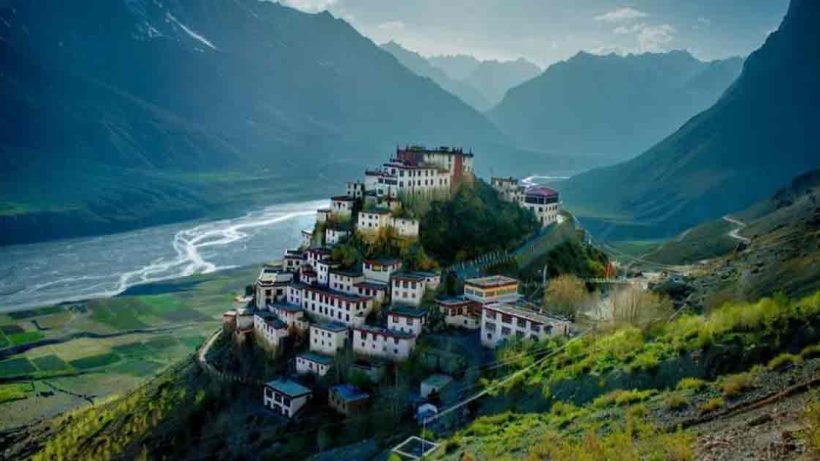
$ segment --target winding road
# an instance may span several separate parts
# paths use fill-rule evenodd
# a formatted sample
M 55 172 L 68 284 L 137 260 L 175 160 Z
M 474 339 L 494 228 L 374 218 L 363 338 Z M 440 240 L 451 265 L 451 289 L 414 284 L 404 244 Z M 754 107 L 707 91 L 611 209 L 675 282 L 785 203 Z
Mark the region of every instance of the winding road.
M 746 227 L 745 223 L 732 217 L 728 215 L 726 215 L 721 218 L 725 221 L 736 226 L 738 226 L 727 234 L 729 237 L 747 244 L 751 243 L 751 239 L 743 236 L 739 235 L 739 231 Z

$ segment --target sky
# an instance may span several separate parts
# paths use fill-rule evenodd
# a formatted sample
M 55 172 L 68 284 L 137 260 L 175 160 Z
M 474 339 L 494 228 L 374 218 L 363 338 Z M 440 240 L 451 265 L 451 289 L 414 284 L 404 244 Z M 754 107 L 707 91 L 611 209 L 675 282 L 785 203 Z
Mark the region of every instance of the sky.
M 378 44 L 392 40 L 425 56 L 437 55 L 468 54 L 478 58 L 507 60 L 524 57 L 544 67 L 572 56 L 579 51 L 598 53 L 628 53 L 659 52 L 684 48 L 700 59 L 709 60 L 735 56 L 746 56 L 762 44 L 768 34 L 776 29 L 788 7 L 788 0 L 449 0 L 279 0 L 284 4 L 311 13 L 327 10 L 350 23 L 361 33 Z

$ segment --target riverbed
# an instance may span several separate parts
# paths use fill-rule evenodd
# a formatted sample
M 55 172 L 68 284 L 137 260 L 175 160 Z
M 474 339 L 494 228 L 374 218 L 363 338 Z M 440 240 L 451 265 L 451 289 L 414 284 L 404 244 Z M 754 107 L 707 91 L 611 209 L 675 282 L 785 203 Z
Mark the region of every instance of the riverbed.
M 0 312 L 5 312 L 75 300 L 114 296 L 135 285 L 261 263 L 281 258 L 283 251 L 300 243 L 302 229 L 314 227 L 316 209 L 328 205 L 326 200 L 278 204 L 231 219 L 185 222 L 147 228 L 123 233 L 22 245 L 0 247 Z

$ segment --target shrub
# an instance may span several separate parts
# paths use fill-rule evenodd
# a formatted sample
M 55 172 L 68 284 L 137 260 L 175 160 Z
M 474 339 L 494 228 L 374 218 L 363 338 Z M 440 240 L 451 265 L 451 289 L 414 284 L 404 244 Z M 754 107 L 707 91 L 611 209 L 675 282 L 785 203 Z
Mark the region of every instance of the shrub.
M 771 370 L 781 371 L 789 368 L 802 362 L 803 358 L 799 355 L 786 353 L 782 353 L 771 360 L 768 364 L 768 368 Z
M 668 409 L 674 410 L 678 410 L 683 408 L 688 405 L 688 400 L 683 396 L 679 394 L 675 394 L 673 393 L 666 397 L 665 402 Z
M 612 405 L 622 406 L 644 401 L 656 393 L 655 389 L 650 389 L 641 391 L 633 389 L 634 390 L 629 390 L 617 389 L 601 396 L 600 396 L 593 401 L 593 406 L 600 408 L 603 408 Z
M 807 446 L 809 453 L 814 455 L 820 457 L 820 400 L 813 400 L 808 406 L 803 414 L 802 419 L 804 429 L 802 434 Z
M 801 350 L 800 355 L 803 359 L 809 359 L 813 358 L 820 357 L 820 344 L 808 346 Z
M 628 416 L 625 423 L 615 424 L 611 431 L 602 434 L 590 429 L 580 437 L 571 437 L 555 432 L 549 432 L 528 449 L 528 460 L 574 461 L 578 460 L 593 461 L 623 461 L 640 459 L 678 461 L 690 461 L 694 459 L 693 445 L 695 437 L 690 433 L 679 430 L 670 434 L 660 431 L 649 423 L 642 422 L 640 418 Z
M 753 374 L 748 372 L 725 376 L 721 381 L 721 389 L 724 396 L 729 397 L 735 396 L 748 389 L 753 387 L 755 378 Z
M 704 389 L 708 384 L 706 381 L 698 378 L 691 377 L 687 377 L 680 380 L 676 387 L 679 390 L 695 390 L 695 391 Z
M 723 398 L 717 397 L 709 400 L 700 405 L 699 408 L 700 412 L 704 414 L 712 412 L 724 407 L 725 403 Z

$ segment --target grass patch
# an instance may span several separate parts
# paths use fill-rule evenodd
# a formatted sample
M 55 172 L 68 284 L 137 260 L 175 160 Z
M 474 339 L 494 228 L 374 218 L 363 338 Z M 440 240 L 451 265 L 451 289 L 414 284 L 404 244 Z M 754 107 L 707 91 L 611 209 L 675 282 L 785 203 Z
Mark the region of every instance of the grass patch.
M 565 434 L 554 431 L 549 432 L 536 441 L 528 450 L 527 459 L 535 460 L 546 459 L 553 461 L 574 461 L 578 460 L 591 461 L 661 460 L 676 461 L 694 461 L 694 445 L 695 437 L 691 432 L 680 431 L 668 433 L 659 430 L 651 424 L 640 421 L 640 417 L 629 416 L 625 423 L 617 424 L 609 431 L 601 433 L 595 430 L 588 430 L 579 437 L 569 437 Z
M 106 353 L 87 357 L 71 361 L 70 364 L 75 368 L 82 370 L 90 369 L 112 364 L 120 360 L 120 358 L 117 354 L 112 352 L 113 353 Z
M 9 377 L 29 374 L 33 373 L 37 370 L 32 363 L 26 358 L 15 358 L 7 360 L 0 361 L 0 377 Z
M 30 384 L 16 383 L 6 384 L 0 385 L 0 404 L 26 398 L 31 390 L 32 386 Z
M 721 391 L 725 397 L 731 397 L 736 396 L 754 386 L 755 378 L 754 373 L 746 372 L 726 376 L 720 380 Z
M 0 333 L 0 349 L 7 347 L 10 343 L 9 341 L 4 334 Z
M 113 346 L 112 350 L 118 354 L 123 357 L 141 357 L 150 354 L 153 350 L 143 342 L 134 342 L 130 343 Z
M 709 400 L 705 402 L 698 407 L 700 412 L 703 414 L 713 412 L 725 406 L 725 402 L 723 398 L 717 397 Z
M 50 372 L 64 370 L 68 368 L 68 364 L 57 356 L 53 354 L 52 354 L 32 359 L 32 361 L 37 368 L 41 371 L 46 372 Z
M 149 360 L 139 359 L 127 360 L 113 366 L 108 369 L 110 372 L 125 374 L 133 376 L 142 377 L 150 376 L 154 374 L 162 368 L 163 364 Z
M 63 307 L 59 306 L 49 306 L 51 307 L 46 307 L 27 310 L 11 312 L 7 313 L 10 318 L 16 320 L 28 319 L 33 317 L 42 316 L 58 313 L 64 311 Z
M 664 402 L 667 408 L 674 410 L 679 410 L 685 408 L 688 404 L 688 399 L 685 397 L 679 394 L 672 393 L 665 398 Z
M 138 315 L 137 310 L 129 308 L 133 306 L 114 307 L 106 304 L 110 300 L 101 300 L 99 301 L 93 301 L 88 305 L 92 310 L 92 318 L 93 320 L 110 326 L 118 330 L 130 330 L 144 328 L 150 326 L 141 320 Z
M 20 326 L 16 324 L 8 324 L 0 326 L 0 331 L 6 335 L 10 335 L 20 333 L 22 333 L 26 330 Z
M 697 378 L 692 377 L 688 377 L 680 380 L 677 385 L 675 389 L 682 390 L 694 390 L 696 391 L 701 390 L 707 387 L 708 383 L 707 381 Z
M 592 404 L 595 407 L 602 408 L 614 405 L 619 406 L 625 406 L 644 401 L 654 395 L 657 391 L 653 389 L 638 391 L 640 390 L 628 390 L 618 389 L 601 396 L 595 399 Z
M 201 336 L 197 335 L 198 336 L 188 336 L 180 338 L 179 337 L 179 341 L 190 350 L 194 350 L 198 348 L 205 340 L 205 336 Z
M 817 345 L 808 346 L 801 350 L 800 355 L 803 359 L 808 359 L 820 357 L 820 344 L 815 344 Z
M 808 405 L 802 416 L 803 429 L 802 438 L 805 440 L 809 454 L 820 457 L 820 400 L 815 399 Z
M 27 331 L 29 332 L 16 333 L 14 334 L 6 335 L 12 345 L 16 346 L 31 343 L 39 340 L 44 337 L 43 333 L 36 331 Z
M 160 336 L 151 339 L 145 342 L 145 344 L 148 348 L 156 350 L 160 350 L 169 348 L 177 346 L 179 343 L 174 337 L 170 336 Z
M 802 363 L 803 359 L 800 355 L 791 354 L 787 353 L 782 353 L 771 360 L 768 364 L 768 369 L 775 371 L 782 371 L 792 367 L 793 366 Z

